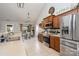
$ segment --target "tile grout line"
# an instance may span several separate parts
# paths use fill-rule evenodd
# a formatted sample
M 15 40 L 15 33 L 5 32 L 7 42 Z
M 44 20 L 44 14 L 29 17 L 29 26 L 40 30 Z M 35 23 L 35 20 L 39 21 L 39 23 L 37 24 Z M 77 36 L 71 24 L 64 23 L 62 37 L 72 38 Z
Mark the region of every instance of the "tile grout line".
M 27 56 L 29 56 L 28 53 L 27 49 L 24 42 L 23 41 L 25 52 Z
M 24 47 L 25 48 L 25 52 L 27 56 L 29 56 L 26 48 Z
M 28 54 L 27 50 L 25 46 L 24 40 L 22 40 L 22 44 L 23 44 L 26 55 L 27 57 L 28 55 Z

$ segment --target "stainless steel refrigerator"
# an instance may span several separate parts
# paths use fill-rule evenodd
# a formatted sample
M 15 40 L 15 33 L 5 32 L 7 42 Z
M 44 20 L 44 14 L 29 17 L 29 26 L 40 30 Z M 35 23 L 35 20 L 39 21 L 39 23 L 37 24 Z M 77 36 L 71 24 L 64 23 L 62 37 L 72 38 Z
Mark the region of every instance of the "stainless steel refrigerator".
M 76 56 L 79 55 L 79 13 L 75 13 L 77 14 L 71 14 L 61 17 L 61 33 L 60 46 L 60 55 L 70 56 L 74 55 L 72 56 Z

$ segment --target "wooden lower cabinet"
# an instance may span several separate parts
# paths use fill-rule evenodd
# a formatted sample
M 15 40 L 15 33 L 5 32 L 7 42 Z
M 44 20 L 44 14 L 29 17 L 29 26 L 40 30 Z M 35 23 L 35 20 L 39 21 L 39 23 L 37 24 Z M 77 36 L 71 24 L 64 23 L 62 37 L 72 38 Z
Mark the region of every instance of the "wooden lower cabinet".
M 54 49 L 59 52 L 60 52 L 60 37 L 52 36 L 50 36 L 50 42 L 49 47 Z
M 38 39 L 42 44 L 44 40 L 44 38 L 42 34 L 38 34 Z
M 54 48 L 54 43 L 55 45 L 54 40 L 54 36 L 50 36 L 50 43 L 49 47 L 52 48 Z
M 60 51 L 60 38 L 58 37 L 54 37 L 54 41 L 55 45 L 54 43 L 55 48 L 54 46 L 55 50 L 57 50 L 59 53 Z

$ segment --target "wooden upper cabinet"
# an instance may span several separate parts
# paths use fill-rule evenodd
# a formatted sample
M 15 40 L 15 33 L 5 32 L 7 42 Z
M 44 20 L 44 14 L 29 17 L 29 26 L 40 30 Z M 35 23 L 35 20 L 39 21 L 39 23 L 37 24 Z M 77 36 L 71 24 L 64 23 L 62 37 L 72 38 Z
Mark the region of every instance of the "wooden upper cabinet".
M 57 16 L 56 15 L 53 19 L 53 28 L 59 29 L 60 27 L 60 18 Z
M 45 18 L 45 22 L 47 25 L 48 21 L 48 18 Z
M 45 21 L 41 24 L 43 25 L 40 27 L 45 28 L 48 23 L 51 22 L 52 22 L 53 26 L 53 28 L 60 28 L 60 19 L 63 15 L 64 16 L 71 14 L 74 14 L 79 12 L 79 8 L 76 8 L 68 11 L 55 16 L 53 15 L 51 15 L 43 19 L 45 20 L 42 21 Z
M 51 16 L 46 17 L 44 21 L 48 24 L 48 22 L 52 22 L 53 21 L 53 17 L 55 17 L 51 15 Z
M 43 21 L 38 25 L 42 28 L 44 28 L 44 21 Z
M 43 26 L 45 29 L 47 22 L 48 24 L 48 21 L 45 17 L 44 19 L 43 22 Z
M 52 15 L 50 16 L 49 16 L 45 18 L 44 19 L 43 23 L 44 27 L 45 28 L 48 23 L 51 22 L 53 24 L 53 28 L 60 28 L 60 21 L 59 17 Z
M 46 23 L 48 23 L 48 22 L 47 18 L 45 18 L 42 20 Z
M 53 18 L 53 16 L 48 16 L 47 19 L 48 17 L 48 22 L 52 22 Z

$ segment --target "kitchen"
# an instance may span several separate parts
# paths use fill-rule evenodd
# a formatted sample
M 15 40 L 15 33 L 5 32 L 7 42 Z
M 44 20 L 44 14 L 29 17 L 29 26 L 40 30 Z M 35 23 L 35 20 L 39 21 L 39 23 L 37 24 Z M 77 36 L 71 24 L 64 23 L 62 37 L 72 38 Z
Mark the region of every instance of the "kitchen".
M 78 19 L 79 15 L 79 3 L 28 3 L 30 4 L 24 3 L 2 3 L 4 4 L 0 4 L 1 8 L 0 6 L 0 55 L 10 55 L 8 56 L 12 55 L 13 56 L 17 55 L 22 56 L 22 55 L 31 56 L 79 56 L 79 37 L 78 33 L 79 28 L 78 27 L 79 23 Z M 5 7 L 2 7 L 3 6 Z M 4 47 L 6 48 L 3 48 Z
M 16 0 L 11 0 L 7 1 L 1 0 L 0 3 L 0 58 L 7 59 L 24 59 L 25 58 L 34 59 L 32 58 L 37 59 L 77 59 L 79 56 L 79 0 L 61 0 L 36 0 L 30 1 L 32 0 L 25 0 L 19 1 L 13 2 Z
M 79 54 L 79 30 L 78 32 L 79 28 L 78 27 L 79 23 L 78 19 L 79 15 L 78 12 L 79 14 L 79 8 L 78 7 L 79 5 L 76 6 L 65 12 L 61 13 L 57 15 L 53 15 L 53 14 L 55 10 L 55 8 L 54 7 L 50 7 L 48 13 L 51 15 L 44 18 L 43 19 L 40 23 L 39 26 L 41 29 L 39 32 L 38 36 L 38 40 L 42 43 L 50 48 L 51 48 L 55 50 L 60 53 L 61 56 L 78 56 Z

